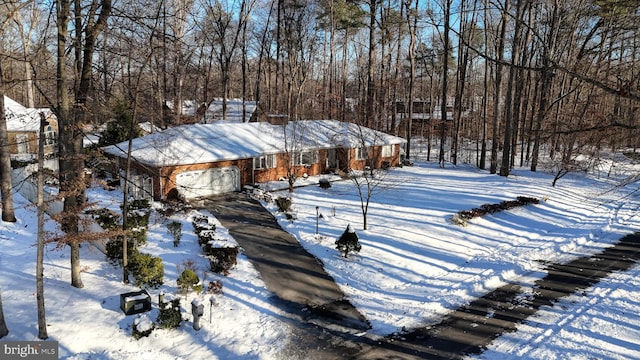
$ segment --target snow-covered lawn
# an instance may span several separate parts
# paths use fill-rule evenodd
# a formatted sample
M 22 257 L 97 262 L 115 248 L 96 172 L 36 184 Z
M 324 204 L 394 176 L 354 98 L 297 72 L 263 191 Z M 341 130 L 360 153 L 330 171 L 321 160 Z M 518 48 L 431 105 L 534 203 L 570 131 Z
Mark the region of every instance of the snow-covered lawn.
M 433 164 L 418 163 L 414 166 L 390 170 L 384 191 L 375 194 L 369 207 L 368 230 L 363 231 L 360 204 L 352 181 L 333 182 L 329 190 L 314 185 L 297 188 L 291 196 L 298 220 L 290 222 L 281 214 L 277 215 L 283 227 L 296 236 L 310 252 L 319 257 L 355 306 L 372 322 L 371 335 L 383 336 L 396 331 L 437 323 L 447 312 L 509 281 L 530 284 L 542 276 L 543 261 L 563 262 L 582 255 L 596 253 L 628 233 L 640 229 L 638 183 L 616 188 L 614 179 L 588 177 L 583 174 L 569 174 L 553 188 L 551 175 L 518 170 L 507 179 L 467 166 L 440 168 Z M 136 316 L 125 316 L 119 308 L 119 294 L 138 289 L 121 283 L 122 270 L 110 264 L 93 246 L 82 246 L 84 290 L 69 287 L 68 249 L 49 246 L 45 259 L 45 291 L 49 339 L 60 341 L 61 359 L 283 359 L 283 349 L 290 345 L 285 315 L 267 299 L 270 295 L 247 259 L 241 255 L 237 267 L 226 277 L 206 272 L 208 262 L 201 255 L 189 221 L 196 212 L 168 217 L 152 216 L 147 246 L 142 251 L 164 258 L 165 272 L 164 292 L 176 293 L 176 280 L 185 260 L 195 260 L 205 281 L 221 280 L 225 290 L 210 315 L 209 294 L 198 296 L 206 308 L 200 332 L 191 328 L 190 302 L 199 295 L 192 293 L 182 301 L 186 322 L 177 330 L 154 330 L 150 337 L 134 341 L 130 331 Z M 640 281 L 639 265 L 624 273 L 614 274 L 583 293 L 565 299 L 552 308 L 546 307 L 513 333 L 500 337 L 480 358 L 492 359 L 515 358 L 640 358 Z M 0 224 L 0 281 L 5 316 L 11 332 L 5 340 L 36 340 L 35 259 L 35 209 L 17 195 L 18 224 Z M 471 220 L 465 228 L 449 221 L 455 212 L 519 197 L 528 196 L 544 200 L 539 203 Z M 363 250 L 344 259 L 335 248 L 335 241 L 349 224 L 357 232 Z M 90 197 L 116 210 L 122 193 L 93 190 Z M 183 239 L 176 249 L 165 225 L 172 221 L 183 222 Z M 156 319 L 158 290 L 150 290 L 154 304 L 150 319 Z M 321 215 L 316 236 L 316 205 Z M 275 196 L 289 196 L 284 190 Z M 300 180 L 312 184 L 316 179 Z

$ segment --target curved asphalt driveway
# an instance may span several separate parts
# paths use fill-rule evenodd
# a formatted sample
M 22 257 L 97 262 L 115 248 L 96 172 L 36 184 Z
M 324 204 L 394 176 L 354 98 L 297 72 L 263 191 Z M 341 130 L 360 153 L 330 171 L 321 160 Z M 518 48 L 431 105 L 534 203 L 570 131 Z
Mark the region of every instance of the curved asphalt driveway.
M 297 239 L 282 229 L 275 218 L 257 201 L 241 193 L 229 193 L 205 201 L 204 205 L 227 229 L 242 248 L 244 253 L 252 262 L 260 274 L 267 287 L 282 302 L 307 313 L 307 320 L 321 322 L 323 326 L 338 327 L 343 331 L 356 332 L 368 329 L 369 325 L 364 317 L 345 299 L 345 295 L 325 271 L 321 262 L 303 248 Z

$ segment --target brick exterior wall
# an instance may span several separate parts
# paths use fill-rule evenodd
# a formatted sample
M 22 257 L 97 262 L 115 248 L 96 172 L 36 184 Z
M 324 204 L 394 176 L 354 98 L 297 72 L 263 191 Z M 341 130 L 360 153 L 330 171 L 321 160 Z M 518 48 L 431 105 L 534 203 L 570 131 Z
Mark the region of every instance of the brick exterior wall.
M 253 169 L 253 159 L 246 159 L 187 165 L 169 166 L 161 168 L 156 168 L 145 166 L 132 162 L 132 174 L 145 174 L 153 178 L 154 200 L 163 200 L 172 196 L 176 188 L 177 175 L 183 172 L 235 166 L 240 170 L 240 188 L 252 184 L 278 180 L 287 177 L 287 153 L 276 154 L 277 167 L 269 169 Z M 296 166 L 292 169 L 298 177 L 306 174 L 310 176 L 318 175 L 335 169 L 327 168 L 328 149 L 320 149 L 318 153 L 318 162 L 308 166 Z M 368 151 L 376 168 L 380 168 L 385 160 L 391 166 L 398 165 L 400 157 L 399 155 L 400 145 L 393 145 L 392 157 L 381 157 L 382 147 L 378 146 L 372 148 Z M 350 159 L 349 168 L 356 170 L 363 170 L 367 160 L 355 160 L 356 149 L 338 149 L 336 155 L 341 165 L 347 163 L 346 156 Z M 125 159 L 120 158 L 119 168 L 124 169 Z

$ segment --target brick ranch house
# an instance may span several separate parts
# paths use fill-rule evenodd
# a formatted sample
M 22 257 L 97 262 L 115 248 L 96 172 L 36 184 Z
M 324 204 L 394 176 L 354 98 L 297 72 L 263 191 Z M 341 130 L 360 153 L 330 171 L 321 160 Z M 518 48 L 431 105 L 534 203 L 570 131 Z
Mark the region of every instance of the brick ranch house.
M 331 120 L 290 121 L 285 125 L 274 125 L 264 122 L 240 123 L 223 123 L 184 125 L 147 135 L 133 140 L 131 152 L 131 196 L 163 200 L 177 196 L 190 199 L 240 190 L 246 185 L 275 181 L 287 176 L 289 170 L 300 176 L 307 175 L 312 176 L 339 170 L 361 170 L 368 166 L 376 168 L 398 165 L 400 158 L 401 147 L 406 141 L 402 138 L 349 123 Z M 128 141 L 102 148 L 106 153 L 115 157 L 118 170 L 122 176 L 126 167 Z
M 44 136 L 44 152 L 46 157 L 53 157 L 57 152 L 57 143 L 58 125 L 57 118 L 50 109 L 41 108 L 28 108 L 8 97 L 4 96 L 5 115 L 7 126 L 9 149 L 11 160 L 29 161 L 37 159 L 38 145 L 41 117 L 44 116 L 46 121 Z

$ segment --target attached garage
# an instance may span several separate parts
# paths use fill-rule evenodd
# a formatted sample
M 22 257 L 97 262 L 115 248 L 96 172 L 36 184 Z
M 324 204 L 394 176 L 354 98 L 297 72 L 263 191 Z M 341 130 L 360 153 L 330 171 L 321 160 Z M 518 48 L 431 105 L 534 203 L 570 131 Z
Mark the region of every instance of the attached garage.
M 176 183 L 178 192 L 186 199 L 190 199 L 237 191 L 240 191 L 240 172 L 237 166 L 188 171 L 181 173 L 176 176 Z

